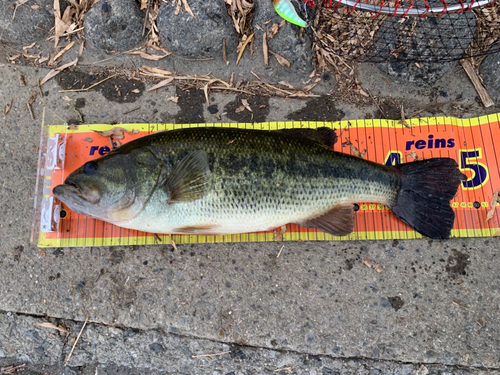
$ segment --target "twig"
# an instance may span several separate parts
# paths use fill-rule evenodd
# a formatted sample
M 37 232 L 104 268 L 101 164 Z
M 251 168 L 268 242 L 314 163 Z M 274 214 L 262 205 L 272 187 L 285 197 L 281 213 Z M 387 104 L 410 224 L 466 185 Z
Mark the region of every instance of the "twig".
M 208 354 L 194 355 L 190 356 L 193 358 L 206 357 L 217 356 L 227 354 L 231 352 L 229 351 L 224 351 L 226 352 L 222 352 L 213 354 Z
M 472 82 L 478 94 L 479 95 L 484 106 L 487 108 L 495 104 L 494 103 L 481 82 L 476 72 L 471 63 L 467 60 L 460 60 L 461 64 L 467 74 Z
M 228 64 L 226 49 L 226 40 L 227 39 L 223 38 L 223 59 L 226 64 Z
M 248 44 L 252 39 L 254 35 L 254 33 L 252 33 L 246 40 L 242 46 L 237 58 L 236 65 L 238 65 L 240 59 L 245 49 Z
M 2 369 L 4 370 L 0 373 L 3 374 L 12 374 L 16 372 L 18 371 L 16 370 L 22 370 L 23 366 L 24 368 L 26 364 L 20 364 L 22 365 L 14 366 L 9 366 Z
M 417 111 L 412 113 L 409 117 L 409 118 L 413 118 L 415 117 L 422 112 L 442 106 L 449 104 L 451 104 L 459 100 L 458 98 L 446 102 L 438 103 L 425 107 Z
M 149 16 L 150 4 L 150 0 L 148 0 L 147 4 L 147 8 L 145 17 L 143 27 L 142 33 L 142 37 L 144 37 L 144 35 L 148 18 Z
M 366 90 L 365 90 L 370 96 L 372 100 L 376 105 L 385 119 L 386 115 L 385 113 L 379 104 L 371 93 L 370 91 Z
M 84 120 L 83 115 L 81 113 L 73 104 L 69 103 L 68 102 L 68 106 L 69 106 L 76 112 L 79 117 L 81 123 L 82 122 L 83 124 Z
M 474 313 L 476 312 L 466 307 L 461 305 L 454 301 L 452 301 L 453 304 L 466 310 L 470 312 Z
M 274 370 L 274 372 L 279 372 L 284 370 L 290 372 L 288 373 L 292 373 L 292 367 L 290 366 L 286 367 L 285 367 Z
M 41 97 L 44 97 L 45 96 L 42 89 L 40 82 L 40 79 L 38 79 L 38 86 L 40 93 Z
M 72 355 L 78 341 L 81 336 L 82 333 L 88 321 L 89 317 L 87 317 L 78 335 L 76 340 L 75 341 L 71 350 L 65 362 L 64 366 L 67 366 L 68 362 L 70 359 Z
M 28 102 L 26 105 L 30 113 L 32 120 L 35 121 L 34 113 L 33 112 L 30 104 Z
M 4 107 L 4 111 L 3 112 L 5 117 L 8 114 L 12 108 L 13 103 L 14 99 L 11 99 L 11 100 L 10 104 L 8 104 Z
M 283 249 L 284 249 L 284 245 L 282 245 L 281 249 L 280 249 L 278 254 L 277 257 L 278 259 L 279 257 L 280 256 Z
M 104 82 L 105 81 L 110 79 L 118 75 L 119 74 L 115 74 L 113 75 L 108 77 L 86 88 L 80 89 L 61 90 L 58 91 L 60 92 L 78 92 L 87 91 Z
M 138 107 L 137 107 L 133 109 L 123 113 L 123 115 L 125 115 L 140 109 L 142 107 L 140 106 Z

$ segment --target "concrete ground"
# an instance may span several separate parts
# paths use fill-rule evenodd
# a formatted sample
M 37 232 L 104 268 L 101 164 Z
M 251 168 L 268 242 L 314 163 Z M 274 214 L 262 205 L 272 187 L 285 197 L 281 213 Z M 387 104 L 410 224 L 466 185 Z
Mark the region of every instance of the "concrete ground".
M 109 80 L 110 88 L 99 91 L 59 93 L 72 77 L 66 73 L 46 83 L 33 104 L 34 121 L 25 105 L 47 70 L 4 63 L 0 65 L 0 104 L 13 106 L 0 122 L 0 375 L 14 371 L 13 366 L 24 366 L 24 374 L 281 374 L 329 375 L 334 374 L 500 374 L 500 242 L 498 238 L 473 239 L 341 242 L 287 242 L 280 257 L 276 258 L 282 244 L 266 243 L 178 245 L 177 251 L 170 245 L 122 247 L 47 249 L 45 257 L 29 241 L 32 216 L 42 108 L 46 107 L 46 121 L 57 125 L 80 117 L 71 104 L 77 106 L 86 123 L 181 122 L 219 122 L 209 110 L 202 93 L 171 87 L 164 91 L 145 92 L 144 84 Z M 329 96 L 313 99 L 256 98 L 257 121 L 312 120 L 335 120 L 398 115 L 402 102 L 407 114 L 426 109 L 420 115 L 442 114 L 469 117 L 500 111 L 498 106 L 483 110 L 469 81 L 458 67 L 431 87 L 423 88 L 391 84 L 371 65 L 362 65 L 358 75 L 363 87 L 374 96 L 374 103 L 365 106 L 330 100 Z M 236 115 L 233 95 L 210 94 L 210 105 L 216 105 L 223 122 L 242 120 Z M 118 86 L 123 96 L 138 89 L 132 102 L 123 102 L 111 93 Z M 382 274 L 365 266 L 360 259 L 367 257 L 383 265 Z M 69 359 L 65 362 L 87 317 L 87 323 Z M 81 66 L 81 74 L 90 72 L 91 66 Z M 20 86 L 19 74 L 25 77 L 26 86 Z M 166 99 L 178 95 L 178 104 Z

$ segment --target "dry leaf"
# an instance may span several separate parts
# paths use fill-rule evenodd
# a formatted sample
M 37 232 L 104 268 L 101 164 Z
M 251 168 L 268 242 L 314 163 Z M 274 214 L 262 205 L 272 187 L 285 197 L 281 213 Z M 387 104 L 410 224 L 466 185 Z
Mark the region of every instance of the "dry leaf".
M 139 130 L 137 129 L 132 129 L 131 134 L 133 134 L 134 135 L 139 133 Z
M 8 114 L 12 107 L 13 103 L 13 100 L 15 99 L 11 99 L 11 102 L 5 106 L 4 105 L 3 113 L 5 117 Z
M 33 91 L 30 96 L 29 101 L 28 99 L 28 104 L 31 105 L 35 102 L 36 98 L 38 93 L 35 91 Z
M 171 75 L 172 73 L 172 72 L 165 70 L 157 68 L 146 66 L 145 67 L 144 65 L 140 68 L 148 72 L 158 74 L 167 75 Z
M 172 97 L 167 97 L 166 100 L 168 102 L 170 101 L 176 103 L 178 102 L 179 97 L 175 96 L 170 96 Z
M 54 325 L 53 323 L 47 322 L 36 322 L 35 325 L 40 326 L 45 328 L 49 328 L 58 330 L 61 332 L 69 334 L 70 333 L 66 328 L 59 326 Z
M 241 99 L 241 102 L 242 104 L 248 111 L 253 112 L 247 100 L 248 99 Z
M 133 89 L 135 90 L 131 90 L 131 92 L 136 93 L 140 93 L 140 90 L 138 89 Z
M 24 51 L 24 53 L 28 53 L 28 49 L 33 48 L 35 46 L 36 42 L 33 42 L 33 43 L 27 46 L 23 46 L 22 48 Z
M 351 150 L 355 156 L 359 157 L 360 158 L 364 158 L 365 155 L 367 150 L 365 149 L 361 152 L 359 152 L 359 151 L 355 146 L 351 144 L 350 146 Z
M 405 156 L 412 158 L 416 161 L 418 160 L 418 156 L 415 151 L 416 150 L 414 150 L 409 153 L 406 153 L 405 151 Z
M 117 139 L 123 139 L 124 137 L 124 133 L 128 133 L 128 132 L 125 128 L 119 127 L 113 127 L 112 129 L 105 131 L 93 131 L 95 132 L 102 136 L 108 137 L 112 137 L 111 136 Z
M 360 94 L 366 97 L 369 97 L 369 93 L 368 95 L 362 88 L 359 88 L 358 90 Z
M 37 249 L 41 256 L 42 255 L 44 257 L 46 257 L 46 253 L 43 249 L 39 248 L 37 248 Z
M 79 47 L 78 54 L 79 57 L 81 57 L 83 53 L 84 47 L 84 42 L 82 42 Z
M 64 35 L 65 32 L 67 32 L 71 31 L 71 25 L 66 24 L 62 19 L 61 16 L 61 12 L 60 7 L 59 0 L 54 0 L 53 7 L 54 11 L 55 25 L 55 41 L 54 48 L 56 48 L 58 44 L 60 37 Z
M 53 60 L 55 61 L 59 58 L 70 49 L 72 48 L 75 43 L 74 41 L 73 41 L 65 47 L 58 53 L 56 55 Z
M 196 18 L 189 5 L 187 2 L 187 0 L 182 0 L 185 10 L 194 18 Z
M 52 70 L 44 77 L 40 83 L 40 87 L 42 85 L 55 76 L 65 69 L 72 66 L 76 65 L 78 61 L 78 58 L 71 62 L 63 65 L 57 68 Z
M 94 141 L 93 140 L 91 137 L 87 137 L 83 139 L 83 141 L 90 142 L 90 143 Z
M 169 55 L 168 54 L 162 55 L 154 55 L 146 53 L 142 51 L 131 51 L 126 54 L 139 55 L 143 58 L 148 60 L 157 61 L 162 59 Z
M 281 56 L 271 51 L 269 51 L 277 60 L 280 65 L 283 66 L 290 67 L 290 62 L 288 60 Z
M 157 84 L 146 90 L 146 92 L 152 91 L 165 86 L 172 82 L 175 79 L 172 77 L 170 78 L 168 78 L 162 81 Z
M 235 109 L 235 113 L 240 113 L 244 111 L 245 109 L 245 105 L 244 107 L 243 105 Z
M 245 41 L 242 46 L 240 51 L 239 52 L 237 59 L 236 64 L 237 65 L 245 49 L 245 48 L 252 39 L 254 37 L 254 33 L 252 33 Z
M 20 74 L 18 77 L 20 85 L 23 87 L 26 86 L 26 80 L 24 76 Z
M 148 0 L 140 0 L 140 10 L 148 9 L 147 8 Z
M 270 29 L 269 34 L 269 39 L 271 39 L 275 36 L 279 29 L 280 25 L 278 24 L 273 24 Z
M 374 269 L 378 272 L 381 273 L 383 270 L 382 266 L 378 263 L 372 260 L 365 258 L 363 258 L 362 261 L 366 266 Z
M 267 35 L 264 31 L 263 36 L 263 49 L 264 63 L 267 67 L 268 63 L 268 50 L 267 39 Z
M 490 203 L 490 209 L 488 210 L 485 222 L 486 222 L 493 218 L 494 214 L 495 214 L 496 206 L 497 200 L 498 202 L 499 192 L 497 188 L 493 194 L 492 199 Z
M 66 94 L 63 98 L 63 100 L 68 101 L 69 102 L 73 100 L 74 99 L 69 98 Z

